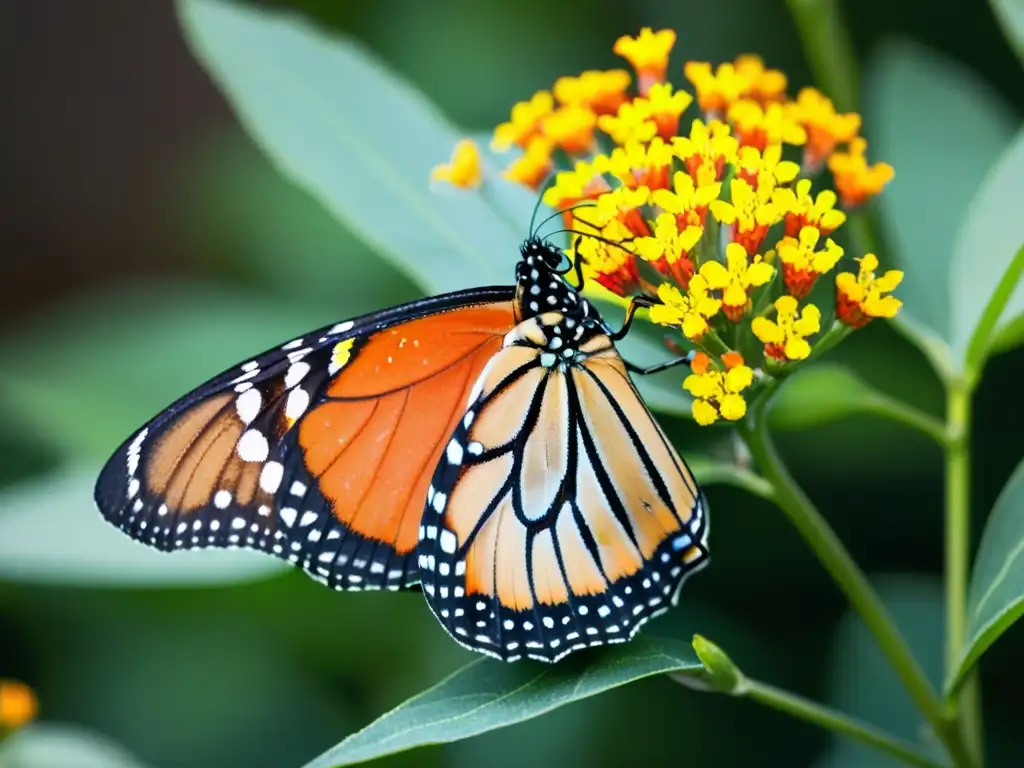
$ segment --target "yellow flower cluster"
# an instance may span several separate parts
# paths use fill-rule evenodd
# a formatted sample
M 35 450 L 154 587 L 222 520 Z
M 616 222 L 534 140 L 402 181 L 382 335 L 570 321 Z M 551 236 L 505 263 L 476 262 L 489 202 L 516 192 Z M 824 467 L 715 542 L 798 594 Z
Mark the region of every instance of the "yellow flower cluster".
M 758 380 L 739 354 L 760 358 L 775 374 L 812 353 L 812 337 L 822 331 L 822 311 L 808 300 L 819 278 L 837 267 L 845 252 L 831 237 L 853 207 L 863 205 L 893 178 L 893 169 L 885 163 L 869 164 L 859 114 L 838 112 L 828 97 L 809 87 L 790 98 L 785 75 L 751 54 L 717 67 L 705 62 L 688 62 L 682 67 L 694 95 L 667 82 L 674 31 L 644 28 L 637 37 L 622 36 L 613 47 L 634 69 L 636 88 L 627 70 L 591 71 L 558 80 L 551 89 L 513 106 L 509 120 L 496 128 L 492 144 L 495 150 L 520 149 L 504 177 L 543 192 L 543 202 L 562 212 L 564 227 L 578 234 L 569 257 L 580 260 L 587 284 L 623 300 L 640 292 L 659 301 L 648 313 L 653 322 L 676 328 L 702 353 L 684 387 L 694 396 L 693 417 L 702 424 L 741 418 L 746 410 L 743 392 Z M 877 317 L 893 317 L 901 303 L 890 294 L 903 276 L 894 270 L 877 277 L 878 260 L 870 254 L 861 259 L 858 273 L 844 272 L 835 277 L 835 319 L 853 329 Z M 460 147 L 450 164 L 435 171 L 439 178 L 475 180 L 473 172 L 460 166 Z M 813 189 L 815 179 L 827 170 L 836 191 Z

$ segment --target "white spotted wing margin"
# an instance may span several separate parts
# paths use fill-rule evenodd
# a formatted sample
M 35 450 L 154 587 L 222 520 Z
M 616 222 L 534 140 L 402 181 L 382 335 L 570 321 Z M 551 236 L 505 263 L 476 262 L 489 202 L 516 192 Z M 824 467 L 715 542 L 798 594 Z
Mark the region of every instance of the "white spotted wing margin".
M 307 764 L 304 768 L 332 768 L 357 764 L 423 746 L 458 741 L 541 716 L 558 708 L 651 676 L 669 673 L 698 674 L 702 667 L 689 643 L 666 638 L 645 636 L 625 647 L 597 649 L 590 653 L 570 658 L 554 666 L 527 664 L 497 664 L 487 658 L 471 662 L 431 688 L 413 697 L 331 748 Z
M 351 344 L 351 354 L 356 354 L 362 342 L 384 328 L 451 309 L 492 301 L 511 301 L 512 287 L 475 289 L 429 298 L 327 326 L 280 345 L 227 370 L 178 400 L 125 440 L 104 467 L 95 486 L 95 500 L 104 518 L 134 539 L 162 551 L 202 548 L 243 548 L 264 552 L 298 565 L 316 579 L 338 589 L 406 588 L 418 582 L 413 557 L 396 558 L 341 525 L 306 469 L 296 437 L 303 416 L 324 401 L 324 391 L 337 372 L 334 354 L 339 345 Z
M 439 621 L 457 642 L 473 650 L 508 662 L 528 658 L 553 663 L 580 649 L 630 641 L 642 625 L 677 602 L 683 581 L 707 563 L 708 506 L 683 462 L 640 399 L 610 341 L 603 351 L 576 365 L 545 367 L 540 349 L 517 346 L 504 349 L 481 376 L 471 402 L 436 469 L 425 506 L 418 551 L 418 565 L 423 593 Z

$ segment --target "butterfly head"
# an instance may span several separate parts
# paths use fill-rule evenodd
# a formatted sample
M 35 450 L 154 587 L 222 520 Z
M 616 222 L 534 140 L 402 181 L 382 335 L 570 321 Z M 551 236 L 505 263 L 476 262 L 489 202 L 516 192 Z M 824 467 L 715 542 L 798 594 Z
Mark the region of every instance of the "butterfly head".
M 577 289 L 564 279 L 564 274 L 572 268 L 562 266 L 566 259 L 561 249 L 549 242 L 532 235 L 520 247 L 521 259 L 516 269 L 517 287 L 516 297 L 520 319 L 527 319 L 548 312 L 558 312 L 568 315 L 590 312 L 582 306 L 588 302 L 579 295 Z

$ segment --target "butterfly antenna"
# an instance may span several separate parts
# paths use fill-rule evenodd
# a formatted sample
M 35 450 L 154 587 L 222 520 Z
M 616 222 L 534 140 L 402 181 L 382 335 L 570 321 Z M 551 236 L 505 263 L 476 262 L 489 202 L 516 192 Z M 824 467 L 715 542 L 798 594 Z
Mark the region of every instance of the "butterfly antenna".
M 540 233 L 539 231 L 545 224 L 553 219 L 566 213 L 572 212 L 580 208 L 595 207 L 596 203 L 592 201 L 584 201 L 563 209 L 558 210 L 553 213 L 537 224 L 536 230 L 532 230 L 532 232 Z M 560 232 L 550 233 L 553 234 L 557 234 Z M 569 230 L 561 230 L 565 231 Z
M 546 177 L 537 194 L 537 199 L 534 206 L 531 217 L 528 232 L 531 239 L 533 238 L 536 232 L 534 225 L 535 220 L 543 199 L 544 195 L 554 180 L 557 172 L 553 169 Z

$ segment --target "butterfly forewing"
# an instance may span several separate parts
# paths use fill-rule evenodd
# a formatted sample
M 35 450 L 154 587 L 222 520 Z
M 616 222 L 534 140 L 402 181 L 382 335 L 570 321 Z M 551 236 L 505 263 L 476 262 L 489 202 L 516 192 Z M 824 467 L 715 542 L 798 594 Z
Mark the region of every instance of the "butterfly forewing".
M 570 365 L 543 365 L 546 349 L 529 345 L 504 347 L 482 374 L 473 400 L 442 455 L 427 495 L 418 560 L 421 582 L 430 605 L 448 631 L 463 645 L 509 661 L 525 655 L 550 662 L 580 647 L 627 641 L 641 625 L 674 603 L 684 577 L 705 563 L 707 522 L 704 503 L 690 473 L 640 399 L 608 337 L 601 334 L 586 344 L 584 362 Z M 522 336 L 543 336 L 545 328 L 524 322 Z
M 471 386 L 514 323 L 511 288 L 473 290 L 429 299 L 325 328 L 270 351 L 220 375 L 170 407 L 126 441 L 104 468 L 96 487 L 96 500 L 105 517 L 132 537 L 163 550 L 209 547 L 245 547 L 264 551 L 299 564 L 313 576 L 336 588 L 399 588 L 417 583 L 414 553 L 425 491 L 447 439 L 462 416 Z

